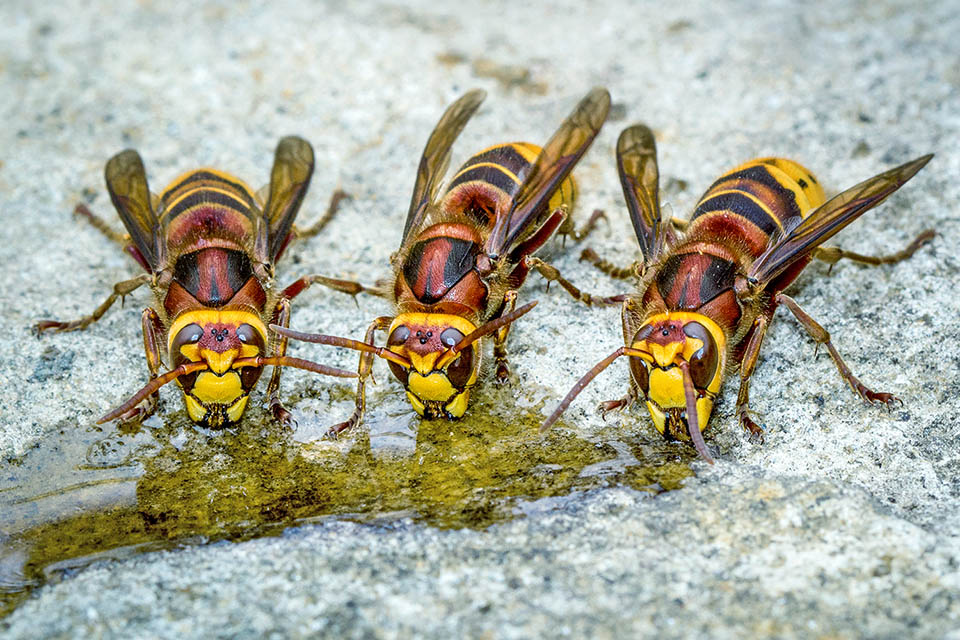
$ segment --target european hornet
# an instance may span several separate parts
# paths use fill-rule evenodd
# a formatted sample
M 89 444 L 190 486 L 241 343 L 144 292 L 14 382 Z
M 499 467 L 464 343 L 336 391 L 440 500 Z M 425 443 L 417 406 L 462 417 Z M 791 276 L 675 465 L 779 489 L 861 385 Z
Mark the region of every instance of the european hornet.
M 273 416 L 287 424 L 292 418 L 279 399 L 280 366 L 289 366 L 340 377 L 355 377 L 354 373 L 285 356 L 286 340 L 270 338 L 268 323 L 289 324 L 290 301 L 309 284 L 303 279 L 278 292 L 273 286 L 274 265 L 293 238 L 317 235 L 333 215 L 344 193 L 336 192 L 325 215 L 312 227 L 300 231 L 293 224 L 313 174 L 314 154 L 309 142 L 297 137 L 285 137 L 278 143 L 269 185 L 257 193 L 236 177 L 209 168 L 190 171 L 177 178 L 158 196 L 150 193 L 141 156 L 134 150 L 124 150 L 110 159 L 105 168 L 106 184 L 113 204 L 130 235 L 118 233 L 81 203 L 75 211 L 130 254 L 147 273 L 116 284 L 108 298 L 89 315 L 71 322 L 40 321 L 36 330 L 70 331 L 85 328 L 103 316 L 115 301 L 149 284 L 157 304 L 142 311 L 142 330 L 150 380 L 139 392 L 98 420 L 99 424 L 119 417 L 125 421 L 149 416 L 156 408 L 159 387 L 175 380 L 181 389 L 190 419 L 215 429 L 239 420 L 265 365 L 276 367 L 266 391 Z M 167 351 L 171 370 L 160 374 L 163 350 Z
M 460 418 L 466 411 L 471 390 L 480 375 L 483 337 L 493 334 L 497 380 L 508 378 L 506 340 L 511 323 L 531 309 L 535 303 L 516 308 L 517 292 L 529 272 L 525 259 L 558 232 L 576 234 L 568 214 L 577 192 L 570 172 L 589 147 L 606 118 L 610 103 L 609 92 L 598 87 L 585 96 L 543 148 L 527 143 L 498 144 L 476 153 L 458 170 L 441 196 L 437 196 L 449 161 L 451 146 L 486 95 L 482 90 L 471 90 L 448 108 L 431 135 L 423 152 L 399 250 L 391 258 L 393 273 L 389 287 L 378 288 L 330 278 L 318 278 L 314 281 L 351 294 L 363 292 L 391 299 L 397 311 L 391 316 L 379 317 L 369 325 L 363 342 L 272 327 L 283 337 L 362 350 L 358 368 L 359 379 L 355 408 L 349 419 L 331 428 L 332 435 L 361 422 L 365 407 L 365 386 L 375 355 L 385 359 L 417 413 L 425 417 Z M 386 347 L 374 345 L 375 331 L 387 331 Z
M 625 344 L 600 362 L 578 381 L 541 427 L 547 430 L 591 380 L 622 355 L 629 358 L 631 378 L 629 391 L 622 399 L 601 404 L 601 412 L 627 407 L 642 397 L 657 429 L 666 439 L 690 440 L 703 458 L 713 463 L 702 436 L 725 374 L 739 366 L 740 384 L 736 407 L 739 423 L 757 439 L 763 431 L 749 416 L 749 385 L 764 336 L 778 306 L 786 305 L 817 344 L 825 346 L 843 378 L 859 396 L 868 402 L 890 404 L 899 400 L 891 394 L 871 391 L 854 376 L 831 341 L 830 334 L 783 291 L 814 257 L 832 264 L 844 258 L 872 265 L 892 263 L 907 258 L 936 234 L 925 230 L 902 251 L 883 257 L 866 256 L 820 245 L 872 207 L 878 205 L 910 179 L 933 157 L 926 155 L 875 176 L 826 201 L 822 187 L 805 167 L 784 158 L 760 158 L 737 167 L 718 178 L 699 200 L 689 222 L 661 220 L 658 190 L 659 177 L 654 136 L 646 126 L 635 125 L 622 132 L 617 144 L 617 164 L 627 206 L 643 256 L 642 264 L 620 270 L 588 250 L 583 256 L 614 277 L 639 277 L 635 294 L 599 299 L 600 303 L 622 300 L 622 322 Z M 532 264 L 583 302 L 599 301 L 574 287 L 547 264 Z

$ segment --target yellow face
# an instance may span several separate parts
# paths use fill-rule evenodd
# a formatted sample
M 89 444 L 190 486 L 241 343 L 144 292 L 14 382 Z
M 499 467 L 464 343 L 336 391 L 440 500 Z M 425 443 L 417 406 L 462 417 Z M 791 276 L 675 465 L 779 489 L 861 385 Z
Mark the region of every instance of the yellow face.
M 176 367 L 186 362 L 206 362 L 208 369 L 178 377 L 176 381 L 183 393 L 188 414 L 193 421 L 216 429 L 239 420 L 248 402 L 249 394 L 262 373 L 262 367 L 232 367 L 235 360 L 263 354 L 267 340 L 266 328 L 258 316 L 250 312 L 233 310 L 201 309 L 184 313 L 175 320 L 170 330 L 168 347 L 172 366 Z
M 449 349 L 477 328 L 461 316 L 444 314 L 408 313 L 397 316 L 391 325 L 387 345 L 389 350 L 408 359 L 411 364 L 410 369 L 388 360 L 391 371 L 405 387 L 409 401 L 419 415 L 429 418 L 443 417 L 449 419 L 459 418 L 464 414 L 468 405 L 470 390 L 476 382 L 480 367 L 480 342 L 470 344 L 453 359 Z
M 696 396 L 697 425 L 688 425 L 703 431 L 708 423 L 714 400 L 721 386 L 724 366 L 726 338 L 721 328 L 712 320 L 700 314 L 684 312 L 673 312 L 654 316 L 646 320 L 635 335 L 631 347 L 643 354 L 640 358 L 630 357 L 631 376 L 645 395 L 647 408 L 658 431 L 669 439 L 689 440 L 683 370 L 679 367 L 682 361 L 687 362 Z

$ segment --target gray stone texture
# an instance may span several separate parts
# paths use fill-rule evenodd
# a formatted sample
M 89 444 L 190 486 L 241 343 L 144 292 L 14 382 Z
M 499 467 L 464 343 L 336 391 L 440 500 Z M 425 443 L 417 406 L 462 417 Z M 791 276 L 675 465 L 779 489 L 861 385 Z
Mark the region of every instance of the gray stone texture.
M 866 405 L 849 392 L 826 357 L 784 309 L 778 313 L 753 380 L 752 405 L 767 428 L 765 444 L 751 443 L 735 422 L 736 381 L 728 381 L 706 436 L 718 464 L 692 463 L 696 475 L 681 489 L 656 495 L 616 485 L 516 505 L 518 518 L 481 529 L 436 528 L 408 513 L 366 521 L 322 519 L 273 537 L 184 547 L 103 562 L 39 589 L 0 624 L 4 637 L 646 637 L 960 637 L 960 493 L 957 254 L 960 189 L 960 15 L 954 2 L 787 3 L 611 2 L 313 3 L 6 2 L 0 9 L 0 261 L 0 476 L 22 472 L 34 451 L 92 423 L 145 380 L 139 317 L 150 295 L 139 291 L 88 331 L 35 339 L 30 327 L 38 318 L 80 316 L 99 304 L 113 283 L 136 274 L 136 264 L 69 213 L 82 200 L 117 224 L 101 179 L 104 161 L 125 146 L 141 151 L 155 191 L 190 167 L 214 165 L 257 186 L 266 181 L 277 138 L 295 132 L 314 143 L 318 167 L 301 216 L 313 221 L 337 186 L 354 195 L 323 235 L 295 248 L 279 270 L 281 284 L 309 272 L 373 281 L 383 277 L 400 235 L 421 148 L 444 107 L 470 87 L 484 87 L 490 95 L 455 147 L 454 166 L 488 144 L 517 139 L 542 143 L 590 86 L 608 86 L 614 101 L 611 118 L 576 173 L 581 189 L 578 220 L 597 207 L 609 215 L 586 244 L 623 265 L 638 257 L 612 157 L 617 134 L 639 120 L 656 131 L 666 211 L 685 218 L 704 189 L 725 170 L 758 155 L 784 155 L 807 165 L 832 193 L 925 152 L 938 154 L 901 192 L 841 233 L 836 244 L 864 254 L 891 253 L 928 227 L 940 234 L 908 262 L 881 267 L 811 264 L 789 292 L 832 333 L 836 346 L 865 383 L 903 398 L 893 411 Z M 522 295 L 540 302 L 510 333 L 515 380 L 503 388 L 484 385 L 473 408 L 505 421 L 517 406 L 544 418 L 579 376 L 622 343 L 616 309 L 583 309 L 533 274 Z M 625 391 L 627 364 L 618 362 L 577 399 L 559 428 L 601 443 L 613 432 L 666 451 L 641 407 L 603 423 L 594 406 Z M 390 312 L 387 302 L 310 290 L 295 304 L 292 326 L 360 337 L 370 318 Z M 283 386 L 306 443 L 350 409 L 349 386 L 290 371 Z M 372 432 L 418 429 L 399 388 L 380 362 L 369 400 Z M 577 260 L 580 246 L 545 252 L 564 273 L 586 289 L 610 295 L 625 288 Z M 293 353 L 350 368 L 356 355 L 297 344 Z M 162 413 L 184 412 L 173 390 L 166 390 Z M 76 470 L 83 461 L 64 455 L 64 470 Z

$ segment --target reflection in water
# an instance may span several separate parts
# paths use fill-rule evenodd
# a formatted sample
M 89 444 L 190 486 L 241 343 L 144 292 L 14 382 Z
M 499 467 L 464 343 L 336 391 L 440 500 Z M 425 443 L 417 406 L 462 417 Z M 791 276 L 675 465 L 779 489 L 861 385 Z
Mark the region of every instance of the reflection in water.
M 652 432 L 631 441 L 612 426 L 609 433 L 587 441 L 562 428 L 541 436 L 537 430 L 543 414 L 528 408 L 491 407 L 481 400 L 461 422 L 418 421 L 409 410 L 381 422 L 379 432 L 362 430 L 339 441 L 321 440 L 319 425 L 289 431 L 274 424 L 263 411 L 251 410 L 236 431 L 212 432 L 196 428 L 181 412 L 165 415 L 166 424 L 156 417 L 131 433 L 63 425 L 61 439 L 41 445 L 0 481 L 0 617 L 10 612 L 35 586 L 57 580 L 96 560 L 215 540 L 241 540 L 275 533 L 291 525 L 331 516 L 373 521 L 409 517 L 430 526 L 479 528 L 523 514 L 531 501 L 616 483 L 654 492 L 677 488 L 690 473 L 688 448 L 669 445 Z

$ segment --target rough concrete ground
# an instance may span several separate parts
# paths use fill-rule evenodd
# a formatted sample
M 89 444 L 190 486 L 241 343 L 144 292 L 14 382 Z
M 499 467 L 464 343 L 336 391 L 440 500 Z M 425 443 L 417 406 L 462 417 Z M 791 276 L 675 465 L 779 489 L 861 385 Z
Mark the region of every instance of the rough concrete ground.
M 938 155 L 904 190 L 841 234 L 837 244 L 860 253 L 892 253 L 926 227 L 939 231 L 934 242 L 907 262 L 880 268 L 812 265 L 792 289 L 798 302 L 831 332 L 839 350 L 866 384 L 897 393 L 905 405 L 890 412 L 857 401 L 790 315 L 782 311 L 767 338 L 753 384 L 753 406 L 768 429 L 765 445 L 750 444 L 732 416 L 736 385 L 728 383 L 706 439 L 719 458 L 716 467 L 695 463 L 696 476 L 682 489 L 657 496 L 613 487 L 525 505 L 522 518 L 482 530 L 442 530 L 402 519 L 362 524 L 326 520 L 274 538 L 187 548 L 101 564 L 44 588 L 0 623 L 6 637 L 75 636 L 393 636 L 608 637 L 634 635 L 952 637 L 960 633 L 958 394 L 957 311 L 960 96 L 960 17 L 951 2 L 877 3 L 807 7 L 796 4 L 623 3 L 496 3 L 452 9 L 432 3 L 201 4 L 188 10 L 159 3 L 6 3 L 0 10 L 0 148 L 0 259 L 5 277 L 0 292 L 0 472 L 10 476 L 29 464 L 32 448 L 89 425 L 144 380 L 138 317 L 149 296 L 139 292 L 88 332 L 34 339 L 29 326 L 40 317 L 86 314 L 115 282 L 136 273 L 132 262 L 68 213 L 83 199 L 114 222 L 102 183 L 102 163 L 123 146 L 141 150 L 155 190 L 191 166 L 213 165 L 257 183 L 265 181 L 277 137 L 298 132 L 315 144 L 318 167 L 303 215 L 312 220 L 337 185 L 355 195 L 323 236 L 297 248 L 280 271 L 284 283 L 308 271 L 376 281 L 397 244 L 420 149 L 444 106 L 466 90 L 479 85 L 491 94 L 456 146 L 454 164 L 486 145 L 511 138 L 542 142 L 589 86 L 607 85 L 616 102 L 610 121 L 579 168 L 581 215 L 598 206 L 610 215 L 588 244 L 624 264 L 637 254 L 612 160 L 616 136 L 625 125 L 643 120 L 657 132 L 664 199 L 682 218 L 717 174 L 751 157 L 777 153 L 803 162 L 834 192 L 927 151 Z M 484 390 L 485 405 L 522 402 L 547 413 L 580 374 L 620 344 L 618 312 L 577 308 L 533 277 L 524 295 L 541 303 L 510 334 L 516 380 L 510 388 Z M 358 336 L 371 318 L 390 311 L 380 302 L 310 291 L 296 306 L 292 325 Z M 305 441 L 349 407 L 346 394 L 315 392 L 315 378 L 291 372 L 285 384 Z M 567 413 L 565 427 L 584 437 L 604 433 L 596 402 L 621 395 L 627 368 L 621 363 L 596 381 Z M 371 429 L 394 420 L 416 429 L 385 370 L 371 396 Z M 554 263 L 585 289 L 614 293 L 622 288 L 554 247 Z M 617 419 L 622 432 L 657 442 L 647 416 L 636 410 Z M 350 367 L 355 355 L 330 353 L 322 361 Z M 170 392 L 164 411 L 182 411 Z

